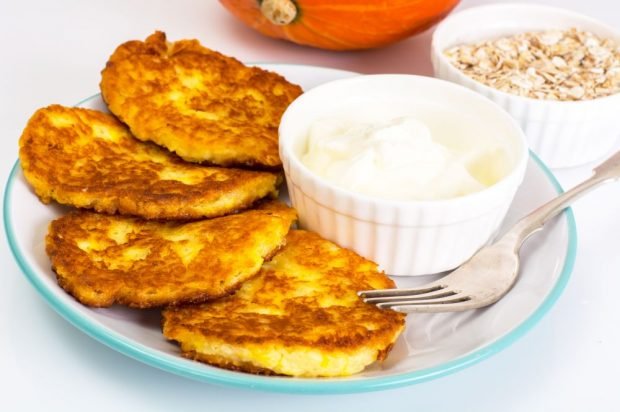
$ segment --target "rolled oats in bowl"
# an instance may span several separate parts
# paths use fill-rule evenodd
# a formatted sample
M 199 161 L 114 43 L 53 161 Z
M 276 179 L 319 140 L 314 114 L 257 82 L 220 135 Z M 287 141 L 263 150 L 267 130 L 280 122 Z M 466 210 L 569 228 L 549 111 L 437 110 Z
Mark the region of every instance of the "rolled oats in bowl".
M 466 75 L 477 81 L 501 91 L 529 98 L 565 101 L 590 100 L 611 95 L 620 91 L 620 45 L 611 39 L 600 37 L 588 31 L 571 28 L 564 30 L 533 31 L 476 43 L 459 45 L 445 50 L 444 53 L 451 63 Z
M 499 105 L 514 118 L 525 133 L 529 147 L 551 168 L 560 168 L 578 166 L 604 157 L 614 148 L 620 135 L 620 122 L 618 118 L 620 103 L 620 30 L 590 17 L 570 10 L 527 3 L 501 3 L 468 8 L 450 15 L 438 25 L 433 33 L 431 45 L 431 58 L 435 76 L 461 85 L 476 91 Z

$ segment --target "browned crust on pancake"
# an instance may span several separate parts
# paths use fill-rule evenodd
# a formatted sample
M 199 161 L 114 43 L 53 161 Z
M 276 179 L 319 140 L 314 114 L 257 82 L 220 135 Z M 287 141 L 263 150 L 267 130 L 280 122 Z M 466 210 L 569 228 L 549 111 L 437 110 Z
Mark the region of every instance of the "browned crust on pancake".
M 110 115 L 93 110 L 52 105 L 37 111 L 29 121 L 20 139 L 20 162 L 27 180 L 43 203 L 53 201 L 110 214 L 117 213 L 139 216 L 150 219 L 193 219 L 219 216 L 247 208 L 259 199 L 274 194 L 281 177 L 275 173 L 216 167 L 209 167 L 188 163 L 151 143 L 143 143 L 133 138 L 125 126 Z
M 296 217 L 294 210 L 278 202 L 269 202 L 258 209 L 218 218 L 187 223 L 151 221 L 134 218 L 104 215 L 90 212 L 74 212 L 51 222 L 46 240 L 46 250 L 60 286 L 82 303 L 90 306 L 106 307 L 116 303 L 141 308 L 202 302 L 232 293 L 243 282 L 257 273 L 265 259 L 281 247 L 292 222 Z
M 368 349 L 375 351 L 375 360 L 384 360 L 404 325 L 404 315 L 363 303 L 355 292 L 363 290 L 395 287 L 394 283 L 371 262 L 346 249 L 341 248 L 311 232 L 295 230 L 288 233 L 286 245 L 269 262 L 264 264 L 258 275 L 248 281 L 234 294 L 209 303 L 165 309 L 163 313 L 163 332 L 167 338 L 179 342 L 186 356 L 221 367 L 255 373 L 276 372 L 259 363 L 228 358 L 226 354 L 206 353 L 202 348 L 222 344 L 258 352 L 273 350 L 292 351 L 317 350 L 338 356 L 353 356 L 360 351 Z
M 268 369 L 258 367 L 249 362 L 245 362 L 240 364 L 236 364 L 229 361 L 226 357 L 213 355 L 204 355 L 195 351 L 182 352 L 182 356 L 188 359 L 194 360 L 205 363 L 225 369 L 235 371 L 267 376 L 286 376 L 284 375 L 278 374 Z
M 102 72 L 101 89 L 103 97 L 112 112 L 128 125 L 137 138 L 154 142 L 167 148 L 188 161 L 230 166 L 257 166 L 271 168 L 280 167 L 277 129 L 284 110 L 302 91 L 300 87 L 290 83 L 280 75 L 255 67 L 247 67 L 237 60 L 204 47 L 196 40 L 184 40 L 168 43 L 164 33 L 157 31 L 144 41 L 129 41 L 117 47 Z

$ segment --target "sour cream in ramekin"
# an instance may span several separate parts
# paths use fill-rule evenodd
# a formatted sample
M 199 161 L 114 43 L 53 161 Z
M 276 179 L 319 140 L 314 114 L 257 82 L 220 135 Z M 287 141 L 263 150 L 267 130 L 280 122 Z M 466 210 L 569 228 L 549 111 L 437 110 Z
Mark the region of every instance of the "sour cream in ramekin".
M 456 113 L 442 113 L 442 109 L 429 107 L 412 108 L 413 115 L 392 117 L 388 114 L 374 122 L 363 120 L 369 118 L 358 113 L 345 114 L 321 119 L 314 122 L 309 130 L 306 151 L 300 159 L 307 167 L 325 179 L 342 188 L 362 194 L 385 199 L 402 200 L 426 200 L 447 199 L 477 192 L 495 183 L 508 174 L 511 169 L 506 150 L 499 145 L 489 130 L 479 126 L 475 120 Z M 468 130 L 476 131 L 463 140 L 462 133 Z

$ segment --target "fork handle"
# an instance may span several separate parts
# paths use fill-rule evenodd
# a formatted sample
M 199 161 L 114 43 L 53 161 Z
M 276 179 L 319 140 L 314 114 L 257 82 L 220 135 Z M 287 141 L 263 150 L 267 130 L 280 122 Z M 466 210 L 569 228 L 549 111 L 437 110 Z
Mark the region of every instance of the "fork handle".
M 594 169 L 593 176 L 538 208 L 517 222 L 513 228 L 503 236 L 502 240 L 505 238 L 512 238 L 515 242 L 515 251 L 517 251 L 525 240 L 531 235 L 541 229 L 547 221 L 561 212 L 576 200 L 584 194 L 604 183 L 620 179 L 620 150 Z

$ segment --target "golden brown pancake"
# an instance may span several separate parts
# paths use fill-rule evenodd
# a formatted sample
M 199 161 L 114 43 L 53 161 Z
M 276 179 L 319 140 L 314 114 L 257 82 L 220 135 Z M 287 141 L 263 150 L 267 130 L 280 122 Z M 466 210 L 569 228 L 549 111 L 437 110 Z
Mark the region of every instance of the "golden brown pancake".
M 394 283 L 383 273 L 378 270 L 376 264 L 321 238 L 317 234 L 304 231 L 292 231 L 287 236 L 286 245 L 269 262 L 265 263 L 257 276 L 245 282 L 235 294 L 213 302 L 165 309 L 163 313 L 163 333 L 169 339 L 179 342 L 184 356 L 221 367 L 255 373 L 277 374 L 306 377 L 335 376 L 349 375 L 360 371 L 376 360 L 384 359 L 404 326 L 404 315 L 363 303 L 356 293 L 360 290 L 394 287 Z
M 141 142 L 133 138 L 125 126 L 112 116 L 93 110 L 52 105 L 37 111 L 29 121 L 20 139 L 20 161 L 26 178 L 42 201 L 47 204 L 53 199 L 60 203 L 107 213 L 119 213 L 159 219 L 191 219 L 224 215 L 247 207 L 263 197 L 275 194 L 279 176 L 273 173 L 204 166 L 188 163 L 153 144 Z
M 98 307 L 106 307 L 115 303 L 142 308 L 193 302 L 200 302 L 228 294 L 259 271 L 265 258 L 269 257 L 282 245 L 292 222 L 296 218 L 295 211 L 281 203 L 273 201 L 253 210 L 218 218 L 187 223 L 151 221 L 135 218 L 99 214 L 91 212 L 74 212 L 51 222 L 46 240 L 46 250 L 51 260 L 59 285 L 83 304 Z
M 247 166 L 280 167 L 277 129 L 284 110 L 302 91 L 300 87 L 290 83 L 278 74 L 255 67 L 247 67 L 237 60 L 204 47 L 196 40 L 182 40 L 168 44 L 164 33 L 156 32 L 143 41 L 129 41 L 119 46 L 112 55 L 102 73 L 101 87 L 102 95 L 112 113 L 128 125 L 134 135 L 141 140 L 154 142 L 171 150 L 187 161 L 202 162 L 224 166 L 242 165 Z

